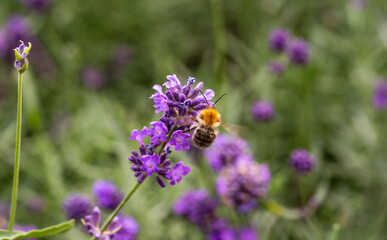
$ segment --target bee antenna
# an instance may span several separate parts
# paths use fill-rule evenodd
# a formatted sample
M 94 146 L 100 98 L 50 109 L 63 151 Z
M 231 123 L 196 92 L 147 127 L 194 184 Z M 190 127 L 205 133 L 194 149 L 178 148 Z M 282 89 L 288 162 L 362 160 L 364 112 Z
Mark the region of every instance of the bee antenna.
M 209 106 L 210 105 L 207 99 L 201 90 L 199 88 L 200 93 L 202 94 L 208 105 Z
M 225 93 L 217 99 L 213 105 L 214 107 L 218 101 L 228 93 Z

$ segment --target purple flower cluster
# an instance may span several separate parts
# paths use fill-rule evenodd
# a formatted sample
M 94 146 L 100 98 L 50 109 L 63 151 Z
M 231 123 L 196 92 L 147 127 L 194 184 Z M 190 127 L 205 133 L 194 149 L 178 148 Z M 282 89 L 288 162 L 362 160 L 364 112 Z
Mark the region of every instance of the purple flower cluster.
M 96 197 L 99 206 L 103 208 L 109 209 L 113 210 L 119 205 L 123 198 L 123 194 L 122 193 L 112 182 L 108 181 L 100 180 L 98 180 L 94 183 L 93 188 L 93 193 Z
M 306 65 L 309 61 L 310 57 L 310 52 L 309 45 L 304 41 L 300 39 L 291 39 L 291 36 L 287 30 L 283 29 L 276 29 L 271 32 L 269 39 L 269 45 L 270 49 L 276 52 L 280 53 L 285 52 L 289 60 L 294 64 L 298 66 L 302 66 Z M 286 63 L 279 61 L 270 61 L 267 66 L 269 72 L 277 75 L 281 74 L 285 71 L 286 67 Z
M 384 110 L 387 106 L 387 81 L 384 79 L 381 78 L 376 81 L 374 88 L 372 101 L 372 105 L 375 110 Z
M 209 240 L 221 240 L 225 239 L 238 240 L 256 240 L 258 237 L 257 231 L 252 228 L 235 228 L 229 225 L 226 219 L 218 218 L 216 212 L 218 205 L 217 201 L 209 195 L 205 189 L 200 189 L 196 190 L 192 190 L 188 191 L 177 200 L 175 202 L 173 206 L 173 210 L 176 215 L 183 216 L 196 225 L 207 235 Z
M 207 191 L 203 189 L 195 190 L 188 191 L 184 194 L 177 200 L 175 202 L 173 206 L 173 210 L 176 215 L 183 216 L 187 218 L 191 222 L 201 228 L 204 232 L 208 232 L 212 229 L 214 221 L 216 220 L 215 211 L 217 207 L 217 202 L 214 198 L 210 197 Z
M 135 240 L 137 236 L 138 232 L 138 228 L 139 228 L 137 223 L 132 217 L 128 216 L 120 216 L 118 222 L 119 223 L 121 227 L 119 231 L 115 234 L 114 239 L 115 240 Z
M 27 7 L 32 10 L 39 11 L 39 12 L 44 11 L 51 5 L 52 0 L 21 0 L 21 3 Z
M 267 122 L 271 121 L 274 117 L 275 115 L 275 111 L 274 107 L 272 103 L 267 101 L 257 101 L 252 105 L 251 112 L 253 118 L 258 122 Z
M 298 173 L 300 174 L 304 174 L 308 173 L 313 169 L 315 164 L 315 160 L 313 156 L 307 151 L 304 149 L 295 149 L 291 154 L 289 161 L 290 166 Z
M 235 165 L 237 160 L 242 158 L 241 156 L 251 157 L 251 153 L 247 142 L 240 138 L 224 134 L 219 134 L 214 142 L 211 147 L 205 150 L 205 155 L 210 165 L 216 172 L 220 172 L 225 166 Z
M 132 171 L 134 171 L 137 178 L 138 183 L 142 183 L 146 177 L 156 175 L 157 181 L 161 187 L 166 187 L 165 180 L 169 180 L 171 185 L 175 185 L 181 181 L 183 176 L 187 175 L 190 170 L 189 166 L 183 166 L 184 162 L 180 161 L 171 167 L 171 161 L 168 157 L 174 147 L 175 151 L 189 150 L 190 146 L 189 143 L 191 135 L 187 132 L 193 123 L 193 118 L 203 109 L 207 107 L 206 99 L 210 101 L 214 96 L 214 92 L 208 89 L 204 93 L 206 100 L 199 92 L 203 86 L 202 82 L 198 83 L 195 87 L 191 87 L 195 82 L 195 78 L 189 77 L 186 85 L 182 85 L 176 75 L 167 75 L 167 81 L 163 85 L 167 89 L 163 93 L 163 87 L 159 85 L 154 85 L 153 89 L 157 92 L 151 96 L 155 104 L 156 113 L 164 112 L 159 121 L 151 122 L 149 130 L 145 125 L 141 131 L 136 129 L 132 131 L 131 136 L 128 140 L 135 140 L 140 144 L 139 152 L 133 151 L 129 159 Z M 146 145 L 144 141 L 145 137 L 150 137 L 150 143 Z
M 266 164 L 259 164 L 251 160 L 247 159 L 237 161 L 236 165 L 224 168 L 217 180 L 216 190 L 222 201 L 227 207 L 233 208 L 241 212 L 246 212 L 257 206 L 260 198 L 264 198 L 266 196 L 271 178 L 271 174 L 269 169 Z

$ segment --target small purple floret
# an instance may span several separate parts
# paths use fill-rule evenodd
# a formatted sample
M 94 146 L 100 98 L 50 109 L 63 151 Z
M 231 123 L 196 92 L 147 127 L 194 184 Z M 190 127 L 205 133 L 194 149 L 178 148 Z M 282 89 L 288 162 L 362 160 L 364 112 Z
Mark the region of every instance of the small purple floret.
M 172 134 L 172 138 L 169 143 L 170 145 L 175 146 L 175 150 L 177 151 L 181 151 L 181 149 L 189 150 L 190 148 L 189 142 L 190 140 L 191 135 L 187 133 L 183 133 L 183 131 L 181 130 L 177 130 Z
M 307 151 L 304 149 L 297 149 L 292 152 L 289 161 L 290 166 L 298 173 L 300 174 L 304 174 L 308 173 L 313 169 L 315 164 L 315 160 L 313 156 Z
M 160 156 L 156 154 L 152 155 L 146 155 L 141 158 L 141 160 L 143 163 L 143 165 L 141 170 L 146 172 L 147 176 L 152 176 L 153 171 L 155 173 L 157 173 L 159 171 L 158 166 L 160 163 Z
M 102 238 L 102 240 L 112 240 L 117 232 L 120 230 L 121 226 L 119 223 L 119 217 L 116 216 L 104 232 L 101 232 L 100 226 L 101 218 L 101 213 L 99 208 L 95 207 L 91 215 L 88 215 L 83 218 L 82 217 L 82 222 L 91 236 L 93 236 L 98 239 Z
M 190 171 L 191 169 L 187 166 L 183 166 L 184 162 L 182 161 L 180 161 L 172 167 L 171 171 L 165 177 L 171 180 L 170 185 L 174 185 L 178 183 L 182 180 L 182 176 L 183 176 L 187 175 Z

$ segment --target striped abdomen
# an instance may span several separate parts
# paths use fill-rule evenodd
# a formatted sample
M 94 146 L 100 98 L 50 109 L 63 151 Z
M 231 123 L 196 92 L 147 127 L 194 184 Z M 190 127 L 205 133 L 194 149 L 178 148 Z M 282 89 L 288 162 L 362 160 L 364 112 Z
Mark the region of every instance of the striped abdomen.
M 192 136 L 192 141 L 194 145 L 195 146 L 201 148 L 206 148 L 210 146 L 214 141 L 216 137 L 217 133 L 217 131 L 213 128 L 207 127 L 203 125 L 198 127 L 197 127 Z

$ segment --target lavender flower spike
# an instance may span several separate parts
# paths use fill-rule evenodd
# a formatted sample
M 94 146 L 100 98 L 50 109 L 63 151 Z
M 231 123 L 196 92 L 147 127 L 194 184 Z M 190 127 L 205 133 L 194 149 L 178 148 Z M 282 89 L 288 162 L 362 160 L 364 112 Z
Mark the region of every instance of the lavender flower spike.
M 303 40 L 297 39 L 299 40 L 294 40 L 290 45 L 287 50 L 287 53 L 291 61 L 295 64 L 301 66 L 305 65 L 309 62 L 310 56 L 310 52 L 309 45 L 305 42 Z
M 260 122 L 269 122 L 273 119 L 275 115 L 275 111 L 274 107 L 272 103 L 268 101 L 258 101 L 254 103 L 251 109 L 251 114 L 255 121 Z
M 22 43 L 18 47 L 14 49 L 15 57 L 16 59 L 14 65 L 20 73 L 22 73 L 26 71 L 28 67 L 28 61 L 27 57 L 29 53 L 32 46 L 31 47 L 31 43 L 28 43 L 28 47 L 24 45 L 24 43 L 23 41 L 19 41 Z
M 99 208 L 95 207 L 91 215 L 86 216 L 83 218 L 81 220 L 83 224 L 87 229 L 89 234 L 94 237 L 100 239 L 98 238 L 102 238 L 102 240 L 111 240 L 113 239 L 115 234 L 120 230 L 121 226 L 118 222 L 119 222 L 119 218 L 117 217 L 116 216 L 104 232 L 101 232 L 101 230 L 99 226 L 100 225 L 101 217 L 101 213 Z
M 210 89 L 204 90 L 204 94 L 207 99 L 206 101 L 200 92 L 204 82 L 200 82 L 194 87 L 196 79 L 192 77 L 188 77 L 186 85 L 182 85 L 176 74 L 167 76 L 167 81 L 161 85 L 154 85 L 153 88 L 156 92 L 150 98 L 154 100 L 155 113 L 163 112 L 163 116 L 157 121 L 151 122 L 149 130 L 145 126 L 141 131 L 137 130 L 133 130 L 129 139 L 138 141 L 139 145 L 139 151 L 133 151 L 129 159 L 130 164 L 138 183 L 142 183 L 147 177 L 151 177 L 155 175 L 156 180 L 162 188 L 166 187 L 165 181 L 169 181 L 170 185 L 176 185 L 182 180 L 182 176 L 187 175 L 190 171 L 189 167 L 183 165 L 183 162 L 179 162 L 172 167 L 172 162 L 168 157 L 174 147 L 176 152 L 184 149 L 189 150 L 189 140 L 191 136 L 188 131 L 194 122 L 193 119 L 201 110 L 207 107 L 207 100 L 211 100 L 215 95 L 214 91 Z M 150 137 L 149 143 L 145 144 L 146 137 Z

